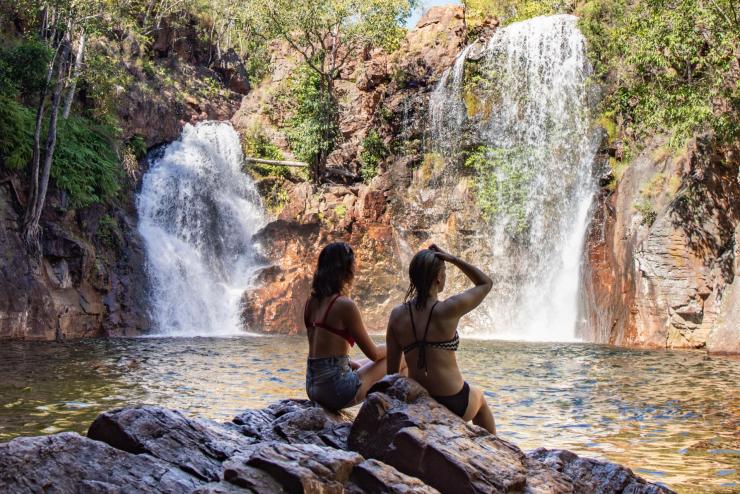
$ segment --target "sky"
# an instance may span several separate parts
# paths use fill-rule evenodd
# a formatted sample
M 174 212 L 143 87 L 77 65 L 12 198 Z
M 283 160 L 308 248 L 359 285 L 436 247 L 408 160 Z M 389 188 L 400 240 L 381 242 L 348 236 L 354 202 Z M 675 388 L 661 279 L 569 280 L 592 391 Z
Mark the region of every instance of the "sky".
M 413 28 L 421 17 L 423 13 L 430 8 L 434 6 L 454 4 L 459 4 L 462 2 L 459 0 L 421 0 L 420 5 L 416 10 L 409 18 L 407 22 L 407 28 Z

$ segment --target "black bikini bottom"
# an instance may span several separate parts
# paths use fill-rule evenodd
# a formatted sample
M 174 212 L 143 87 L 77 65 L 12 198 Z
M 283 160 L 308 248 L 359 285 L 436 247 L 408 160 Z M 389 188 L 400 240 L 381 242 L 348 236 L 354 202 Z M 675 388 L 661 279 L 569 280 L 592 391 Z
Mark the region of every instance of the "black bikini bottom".
M 467 409 L 469 400 L 470 388 L 467 382 L 464 382 L 463 388 L 457 393 L 450 396 L 431 396 L 438 402 L 460 417 L 463 417 Z

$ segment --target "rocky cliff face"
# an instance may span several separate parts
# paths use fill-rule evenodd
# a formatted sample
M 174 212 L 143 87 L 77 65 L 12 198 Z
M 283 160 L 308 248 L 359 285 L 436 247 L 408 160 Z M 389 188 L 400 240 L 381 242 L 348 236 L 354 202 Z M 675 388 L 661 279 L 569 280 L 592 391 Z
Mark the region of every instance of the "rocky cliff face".
M 349 70 L 338 86 L 343 92 L 344 109 L 340 124 L 343 138 L 339 146 L 329 157 L 328 166 L 338 183 L 318 188 L 306 183 L 290 186 L 288 201 L 278 218 L 259 234 L 257 240 L 271 265 L 258 276 L 258 288 L 245 296 L 244 315 L 247 324 L 256 330 L 287 333 L 302 332 L 302 303 L 309 294 L 311 277 L 321 248 L 328 242 L 342 240 L 350 242 L 356 251 L 359 266 L 352 295 L 363 309 L 363 317 L 370 330 L 384 331 L 390 309 L 402 301 L 407 283 L 405 271 L 414 251 L 432 240 L 464 254 L 480 250 L 487 228 L 479 213 L 466 175 L 445 168 L 444 162 L 425 152 L 423 141 L 427 132 L 429 94 L 444 71 L 451 66 L 467 39 L 462 7 L 451 6 L 430 9 L 403 41 L 401 48 L 392 57 L 378 51 L 370 53 Z M 246 97 L 232 122 L 240 130 L 257 124 L 279 143 L 281 134 L 275 123 L 280 120 L 262 109 L 270 100 L 269 87 L 262 87 Z M 346 174 L 359 175 L 361 143 L 370 130 L 376 131 L 393 154 L 381 163 L 379 175 L 366 184 L 343 185 Z M 284 71 L 277 70 L 268 85 L 278 84 L 284 75 Z M 290 67 L 291 60 L 279 59 L 272 62 L 278 67 Z
M 694 139 L 681 154 L 667 150 L 664 139 L 656 138 L 628 167 L 613 193 L 605 188 L 597 201 L 587 243 L 584 311 L 587 318 L 582 333 L 588 340 L 619 345 L 661 348 L 703 348 L 715 352 L 740 352 L 740 328 L 737 311 L 738 226 L 740 222 L 740 184 L 731 152 L 720 154 L 707 139 Z

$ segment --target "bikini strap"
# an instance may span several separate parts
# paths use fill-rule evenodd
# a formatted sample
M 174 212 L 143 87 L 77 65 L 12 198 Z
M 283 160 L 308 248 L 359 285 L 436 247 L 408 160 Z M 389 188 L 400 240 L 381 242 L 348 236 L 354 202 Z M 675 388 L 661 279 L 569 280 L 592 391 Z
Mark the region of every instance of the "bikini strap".
M 335 296 L 331 301 L 328 306 L 324 314 L 324 316 L 321 322 L 323 324 L 325 324 L 329 313 L 334 304 L 339 297 L 340 295 L 339 293 L 335 295 Z

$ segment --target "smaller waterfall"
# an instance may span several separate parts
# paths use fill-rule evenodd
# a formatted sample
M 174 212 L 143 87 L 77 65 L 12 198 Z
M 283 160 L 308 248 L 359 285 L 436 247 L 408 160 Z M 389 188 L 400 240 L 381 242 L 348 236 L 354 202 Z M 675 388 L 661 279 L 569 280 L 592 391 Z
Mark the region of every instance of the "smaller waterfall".
M 223 336 L 241 333 L 240 300 L 245 290 L 249 287 L 256 265 L 251 237 L 266 222 L 259 196 L 250 178 L 242 172 L 243 156 L 238 135 L 228 122 L 203 122 L 194 126 L 186 125 L 179 140 L 167 146 L 161 156 L 151 159 L 151 167 L 144 177 L 141 191 L 137 199 L 139 230 L 145 242 L 148 272 L 152 286 L 152 316 L 159 334 L 182 336 Z

